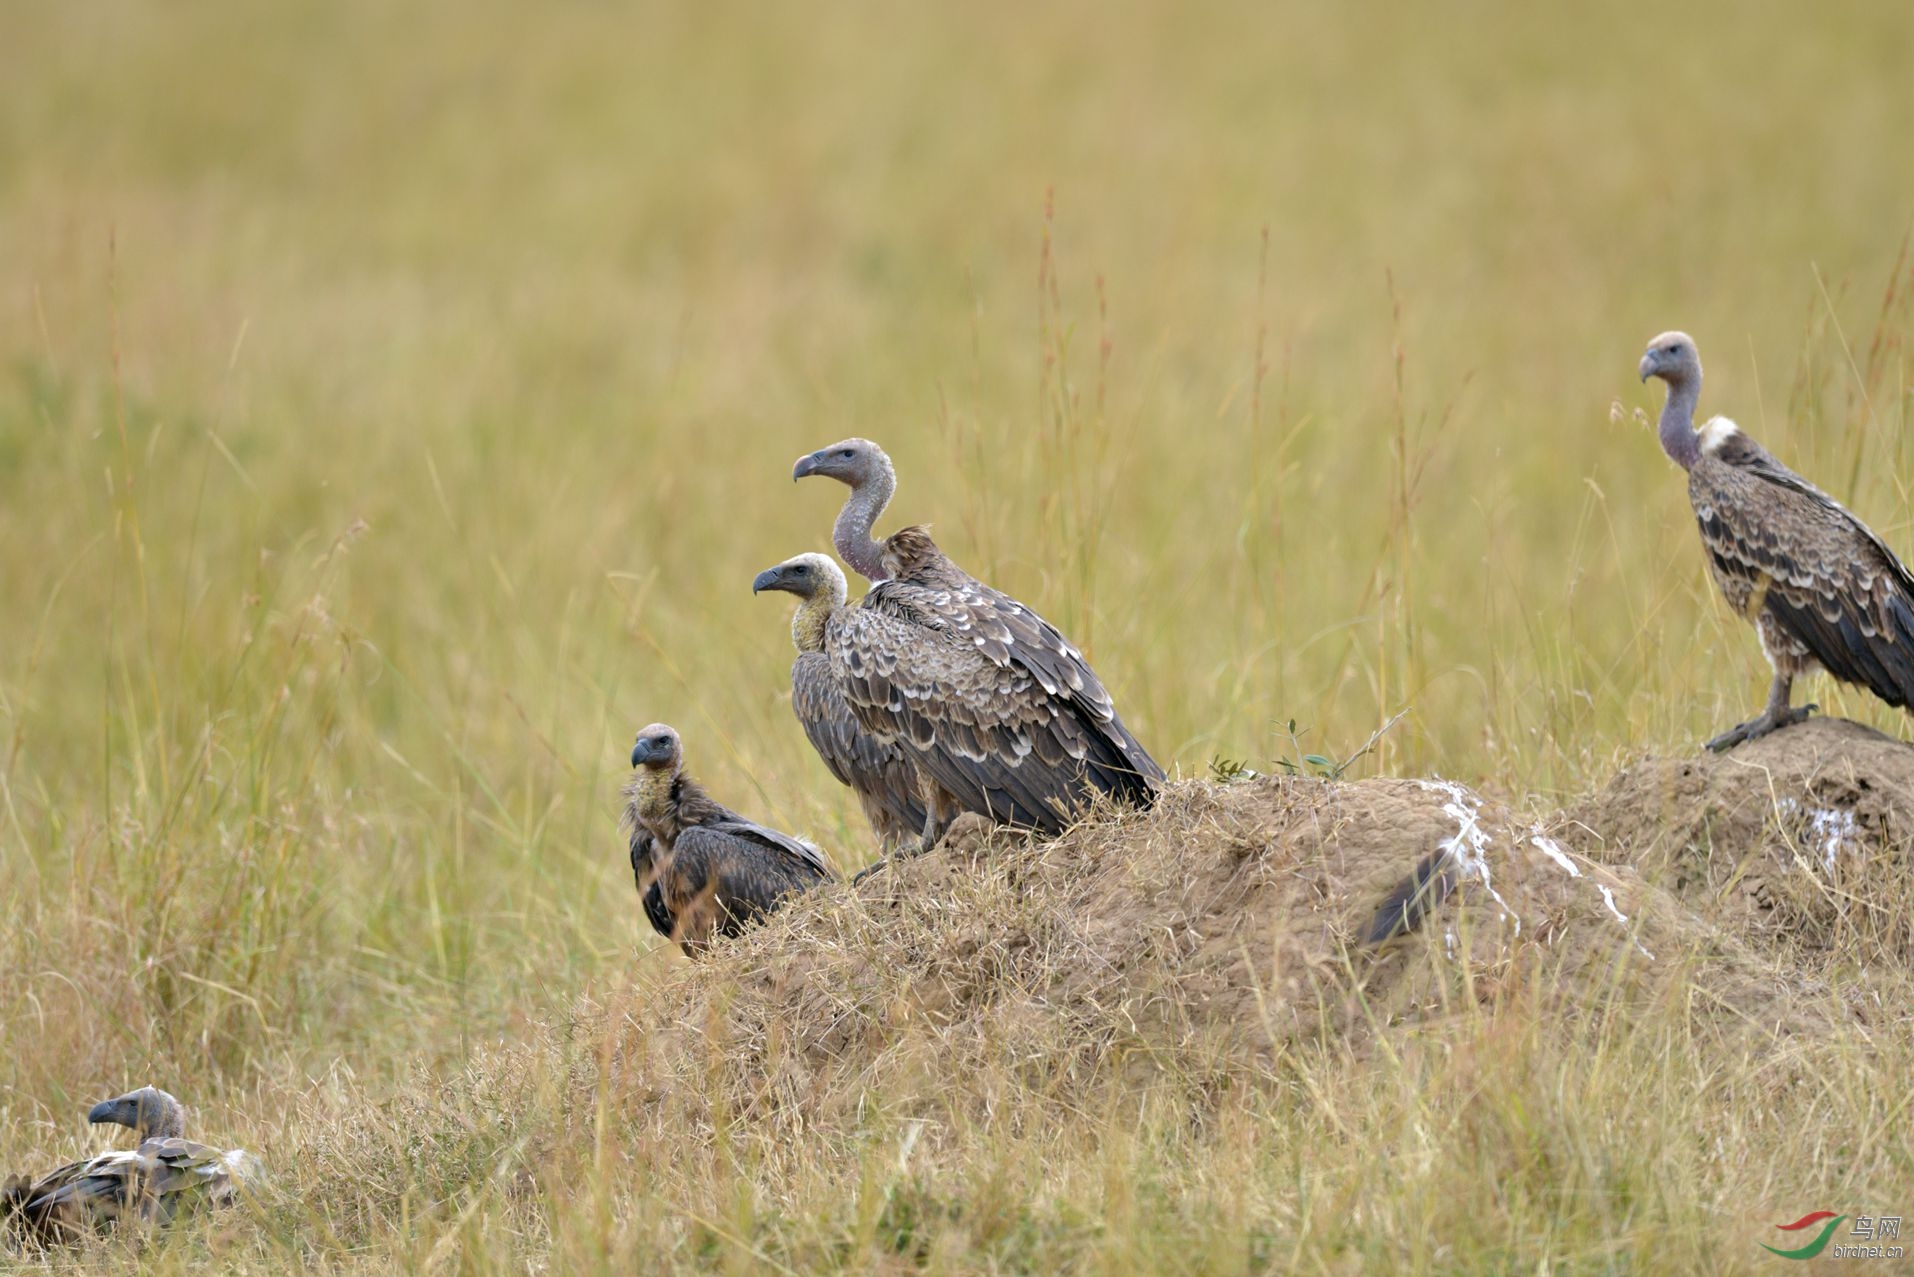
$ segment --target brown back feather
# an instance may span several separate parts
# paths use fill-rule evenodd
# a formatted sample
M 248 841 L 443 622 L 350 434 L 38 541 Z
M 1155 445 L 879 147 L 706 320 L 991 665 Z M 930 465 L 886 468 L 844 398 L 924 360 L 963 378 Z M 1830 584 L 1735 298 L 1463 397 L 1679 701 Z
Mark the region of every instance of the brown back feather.
M 921 768 L 963 808 L 997 820 L 1055 833 L 1097 792 L 1144 807 L 1152 801 L 1164 772 L 1119 719 L 1108 693 L 1083 657 L 1054 627 L 1026 606 L 975 579 L 946 557 L 921 526 L 902 528 L 885 542 L 885 565 L 893 577 L 873 587 L 859 608 L 845 610 L 826 634 L 833 670 L 860 725 L 874 734 L 904 742 Z
M 1690 495 L 1715 579 L 1733 607 L 1757 606 L 1837 679 L 1865 686 L 1892 706 L 1914 705 L 1914 578 L 1882 539 L 1838 502 L 1781 463 L 1751 438 L 1737 431 L 1698 459 L 1690 474 Z

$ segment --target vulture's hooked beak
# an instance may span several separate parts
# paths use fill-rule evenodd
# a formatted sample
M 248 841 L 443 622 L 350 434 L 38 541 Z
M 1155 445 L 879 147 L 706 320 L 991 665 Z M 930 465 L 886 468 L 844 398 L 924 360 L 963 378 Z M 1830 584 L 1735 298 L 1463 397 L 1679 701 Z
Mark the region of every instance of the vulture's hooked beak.
M 648 740 L 641 736 L 634 745 L 631 757 L 631 764 L 634 768 L 647 765 L 654 760 L 667 759 L 671 756 L 672 748 L 668 740 Z
M 131 1115 L 125 1112 L 129 1105 L 127 1100 L 123 1097 L 98 1103 L 89 1111 L 88 1120 L 91 1124 L 113 1123 L 130 1126 L 136 1125 L 134 1121 L 127 1120 Z
M 760 572 L 753 581 L 752 591 L 755 595 L 766 589 L 775 588 L 781 576 L 781 568 L 773 567 Z
M 794 481 L 814 474 L 817 470 L 821 459 L 819 453 L 812 453 L 801 457 L 796 462 L 793 469 L 793 477 Z
M 1645 354 L 1640 362 L 1639 369 L 1641 381 L 1645 382 L 1654 372 L 1653 354 Z

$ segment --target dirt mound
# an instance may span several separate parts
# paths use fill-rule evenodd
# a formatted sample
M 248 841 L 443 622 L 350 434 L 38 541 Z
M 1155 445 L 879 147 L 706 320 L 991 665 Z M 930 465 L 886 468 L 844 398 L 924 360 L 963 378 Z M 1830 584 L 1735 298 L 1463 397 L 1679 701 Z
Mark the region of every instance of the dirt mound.
M 1646 759 L 1622 771 L 1602 792 L 1566 811 L 1557 831 L 1562 841 L 1596 861 L 1634 866 L 1648 881 L 1667 888 L 1711 921 L 1753 939 L 1831 951 L 1847 948 L 1904 962 L 1914 955 L 1906 901 L 1911 897 L 1909 842 L 1914 839 L 1914 748 L 1847 720 L 1816 718 L 1721 755 Z
M 954 1075 L 987 1083 L 960 1088 L 973 1104 L 993 1080 L 1070 1096 L 1109 1076 L 1227 1078 L 1317 1039 L 1364 1051 L 1379 1031 L 1485 1006 L 1572 1017 L 1674 992 L 1698 1019 L 1736 1026 L 1795 1026 L 1798 988 L 1628 869 L 1595 866 L 1467 788 L 1445 781 L 1263 779 L 1226 784 L 1187 782 L 1169 788 L 1153 811 L 1088 820 L 1051 843 L 961 824 L 935 853 L 891 866 L 856 886 L 812 894 L 698 963 L 677 966 L 635 997 L 617 1071 L 647 1100 L 718 1093 L 730 1114 L 812 1124 L 855 1123 L 868 1103 L 937 1104 Z M 1431 855 L 1451 885 L 1415 934 L 1379 951 L 1359 944 L 1389 893 Z

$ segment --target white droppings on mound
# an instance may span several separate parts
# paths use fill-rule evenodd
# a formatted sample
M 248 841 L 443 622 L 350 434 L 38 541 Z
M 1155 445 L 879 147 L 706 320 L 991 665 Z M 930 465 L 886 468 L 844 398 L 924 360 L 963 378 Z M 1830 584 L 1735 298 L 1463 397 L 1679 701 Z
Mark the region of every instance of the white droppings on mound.
M 1558 843 L 1538 829 L 1531 829 L 1530 842 L 1564 870 L 1572 879 L 1582 879 L 1586 876 Z M 1607 884 L 1598 882 L 1593 884 L 1600 894 L 1608 911 L 1619 924 L 1627 925 L 1630 919 L 1617 905 L 1613 889 Z M 1653 962 L 1655 956 L 1636 939 L 1635 943 L 1637 948 Z
M 1795 825 L 1795 838 L 1811 853 L 1818 852 L 1823 868 L 1833 873 L 1839 854 L 1859 855 L 1864 850 L 1859 843 L 1859 828 L 1853 811 L 1841 808 L 1806 807 L 1791 797 L 1782 797 L 1776 806 L 1786 820 Z
M 1553 839 L 1535 830 L 1531 835 L 1530 842 L 1556 863 L 1573 878 L 1581 877 L 1581 871 Z
M 1495 889 L 1488 860 L 1493 840 L 1481 824 L 1482 798 L 1456 782 L 1434 779 L 1414 782 L 1423 788 L 1447 796 L 1441 810 L 1457 822 L 1457 833 L 1441 842 L 1441 849 L 1459 869 L 1463 879 L 1478 882 L 1500 908 L 1503 918 L 1512 924 L 1515 935 L 1520 936 L 1522 923 L 1519 915 Z
M 1495 839 L 1483 821 L 1484 799 L 1469 789 L 1453 781 L 1433 779 L 1414 782 L 1422 788 L 1445 796 L 1441 810 L 1457 823 L 1457 832 L 1440 844 L 1463 880 L 1477 883 L 1494 900 L 1504 920 L 1510 923 L 1515 937 L 1521 936 L 1522 916 L 1493 885 L 1492 854 L 1495 850 Z M 1618 905 L 1614 889 L 1606 883 L 1591 882 L 1557 841 L 1546 834 L 1539 826 L 1530 827 L 1527 842 L 1573 879 L 1595 887 L 1608 913 L 1618 925 L 1626 927 L 1630 920 Z M 1655 956 L 1630 933 L 1636 949 L 1653 962 Z M 1452 952 L 1456 941 L 1452 931 L 1444 931 L 1445 946 Z

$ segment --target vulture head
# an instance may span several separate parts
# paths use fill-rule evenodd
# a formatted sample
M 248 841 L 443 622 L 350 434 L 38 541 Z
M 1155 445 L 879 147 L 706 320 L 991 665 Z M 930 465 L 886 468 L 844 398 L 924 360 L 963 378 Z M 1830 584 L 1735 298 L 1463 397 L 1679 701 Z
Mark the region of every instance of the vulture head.
M 851 489 L 833 527 L 833 545 L 846 564 L 874 583 L 886 579 L 881 563 L 881 547 L 872 534 L 875 523 L 895 493 L 895 471 L 889 458 L 879 446 L 867 439 L 852 437 L 798 458 L 793 469 L 794 480 L 817 474 L 839 480 Z
M 115 1123 L 135 1130 L 142 1142 L 154 1138 L 180 1137 L 184 1129 L 184 1111 L 178 1101 L 168 1093 L 153 1087 L 147 1086 L 95 1105 L 89 1112 L 88 1121 L 94 1124 Z
M 1660 377 L 1672 387 L 1699 382 L 1702 370 L 1695 343 L 1691 337 L 1681 331 L 1670 331 L 1655 337 L 1650 343 L 1639 365 L 1640 376 L 1644 382 L 1651 377 Z
M 842 604 L 847 596 L 846 578 L 833 559 L 821 553 L 805 553 L 792 558 L 759 573 L 754 580 L 752 588 L 754 595 L 768 590 L 788 592 L 806 600 L 822 596 L 833 604 Z
M 655 771 L 675 772 L 681 763 L 682 751 L 679 736 L 673 728 L 661 723 L 654 723 L 641 729 L 637 736 L 631 756 L 631 765 L 635 768 L 643 767 Z
M 862 489 L 889 477 L 894 483 L 894 471 L 888 457 L 878 445 L 866 439 L 853 437 L 800 457 L 793 467 L 793 480 L 816 475 L 834 478 L 855 489 Z

